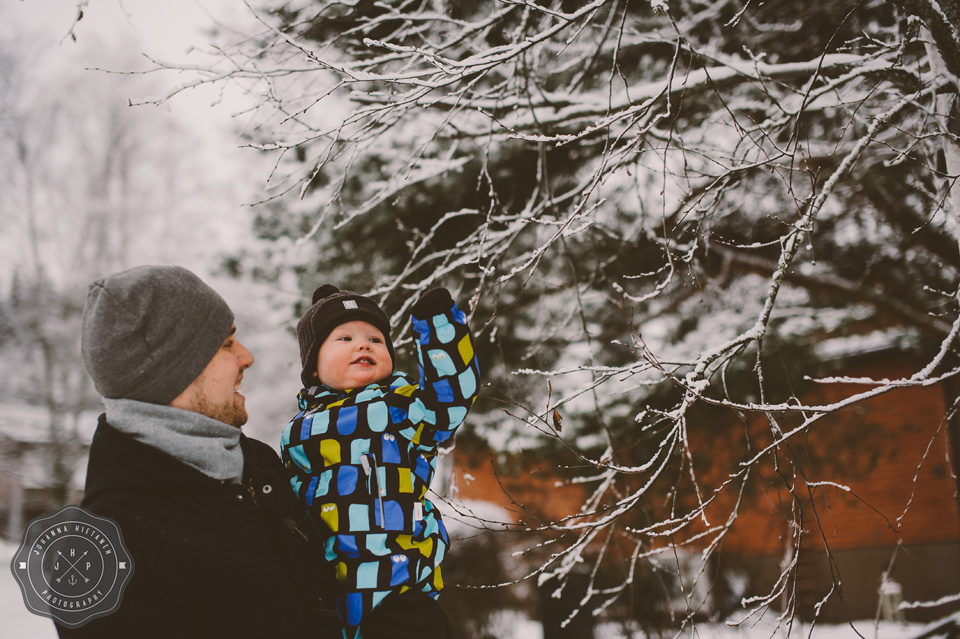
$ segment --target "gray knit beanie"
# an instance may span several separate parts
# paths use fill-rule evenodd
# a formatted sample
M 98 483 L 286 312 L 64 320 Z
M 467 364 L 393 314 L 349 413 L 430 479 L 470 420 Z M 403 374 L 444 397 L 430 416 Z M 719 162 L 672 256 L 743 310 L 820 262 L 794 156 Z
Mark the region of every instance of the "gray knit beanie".
M 235 316 L 223 298 L 190 271 L 178 266 L 140 266 L 99 279 L 90 284 L 82 321 L 81 350 L 85 366 L 100 394 L 109 399 L 129 399 L 161 405 L 168 405 L 202 372 L 231 332 Z

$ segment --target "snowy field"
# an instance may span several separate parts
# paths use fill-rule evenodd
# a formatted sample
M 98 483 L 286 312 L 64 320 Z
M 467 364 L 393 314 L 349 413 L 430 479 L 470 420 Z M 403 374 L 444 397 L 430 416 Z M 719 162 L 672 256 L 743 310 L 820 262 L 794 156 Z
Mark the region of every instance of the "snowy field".
M 11 561 L 17 550 L 17 546 L 0 540 L 0 564 L 2 564 L 2 573 L 0 573 L 0 637 L 7 639 L 56 639 L 58 635 L 51 620 L 31 613 L 26 606 L 20 588 L 13 576 L 11 569 Z
M 48 619 L 32 614 L 24 604 L 20 589 L 11 572 L 10 563 L 17 549 L 15 545 L 0 541 L 0 559 L 4 568 L 0 577 L 0 637 L 7 639 L 56 639 L 57 635 L 52 622 Z M 802 639 L 911 639 L 924 633 L 926 626 L 917 624 L 881 624 L 877 627 L 871 620 L 856 624 L 855 630 L 849 626 L 817 626 L 810 636 L 809 627 L 794 626 L 790 636 Z M 722 625 L 697 625 L 695 634 L 685 635 L 691 639 L 776 639 L 785 637 L 784 633 L 777 633 L 770 622 L 763 620 L 756 624 L 734 628 Z M 511 615 L 504 615 L 494 621 L 494 636 L 498 639 L 542 639 L 542 632 L 539 623 Z M 631 635 L 625 635 L 622 628 L 614 623 L 598 626 L 595 639 L 642 639 L 642 634 L 638 632 Z

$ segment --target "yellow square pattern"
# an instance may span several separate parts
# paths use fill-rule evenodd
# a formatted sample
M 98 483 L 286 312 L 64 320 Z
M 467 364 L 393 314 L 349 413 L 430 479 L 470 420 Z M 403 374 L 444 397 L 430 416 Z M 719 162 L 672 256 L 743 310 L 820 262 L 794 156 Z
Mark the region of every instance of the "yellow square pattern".
M 468 363 L 474 358 L 474 350 L 469 336 L 464 336 L 458 344 L 458 351 L 464 363 Z

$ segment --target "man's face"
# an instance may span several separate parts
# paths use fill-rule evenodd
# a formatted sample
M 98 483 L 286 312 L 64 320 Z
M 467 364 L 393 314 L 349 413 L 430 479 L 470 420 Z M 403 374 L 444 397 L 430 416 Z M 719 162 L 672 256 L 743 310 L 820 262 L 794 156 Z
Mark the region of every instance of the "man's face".
M 246 423 L 248 417 L 245 406 L 245 398 L 240 392 L 243 372 L 253 364 L 254 359 L 252 355 L 235 337 L 236 326 L 233 326 L 230 334 L 199 376 L 169 405 L 199 413 L 233 426 L 239 427 Z
M 338 325 L 328 336 L 322 344 L 318 352 L 317 375 L 322 383 L 332 388 L 342 390 L 360 388 L 385 379 L 392 371 L 393 365 L 385 339 L 381 331 L 367 322 L 360 320 L 355 320 Z

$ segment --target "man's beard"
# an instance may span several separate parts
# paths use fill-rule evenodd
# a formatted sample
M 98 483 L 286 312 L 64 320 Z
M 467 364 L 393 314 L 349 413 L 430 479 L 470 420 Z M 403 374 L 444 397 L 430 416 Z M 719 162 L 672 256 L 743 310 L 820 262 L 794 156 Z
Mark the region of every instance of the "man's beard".
M 218 404 L 214 404 L 207 401 L 205 396 L 201 395 L 197 399 L 194 409 L 194 411 L 227 424 L 238 428 L 244 425 L 248 420 L 248 415 L 244 405 L 234 400 Z

